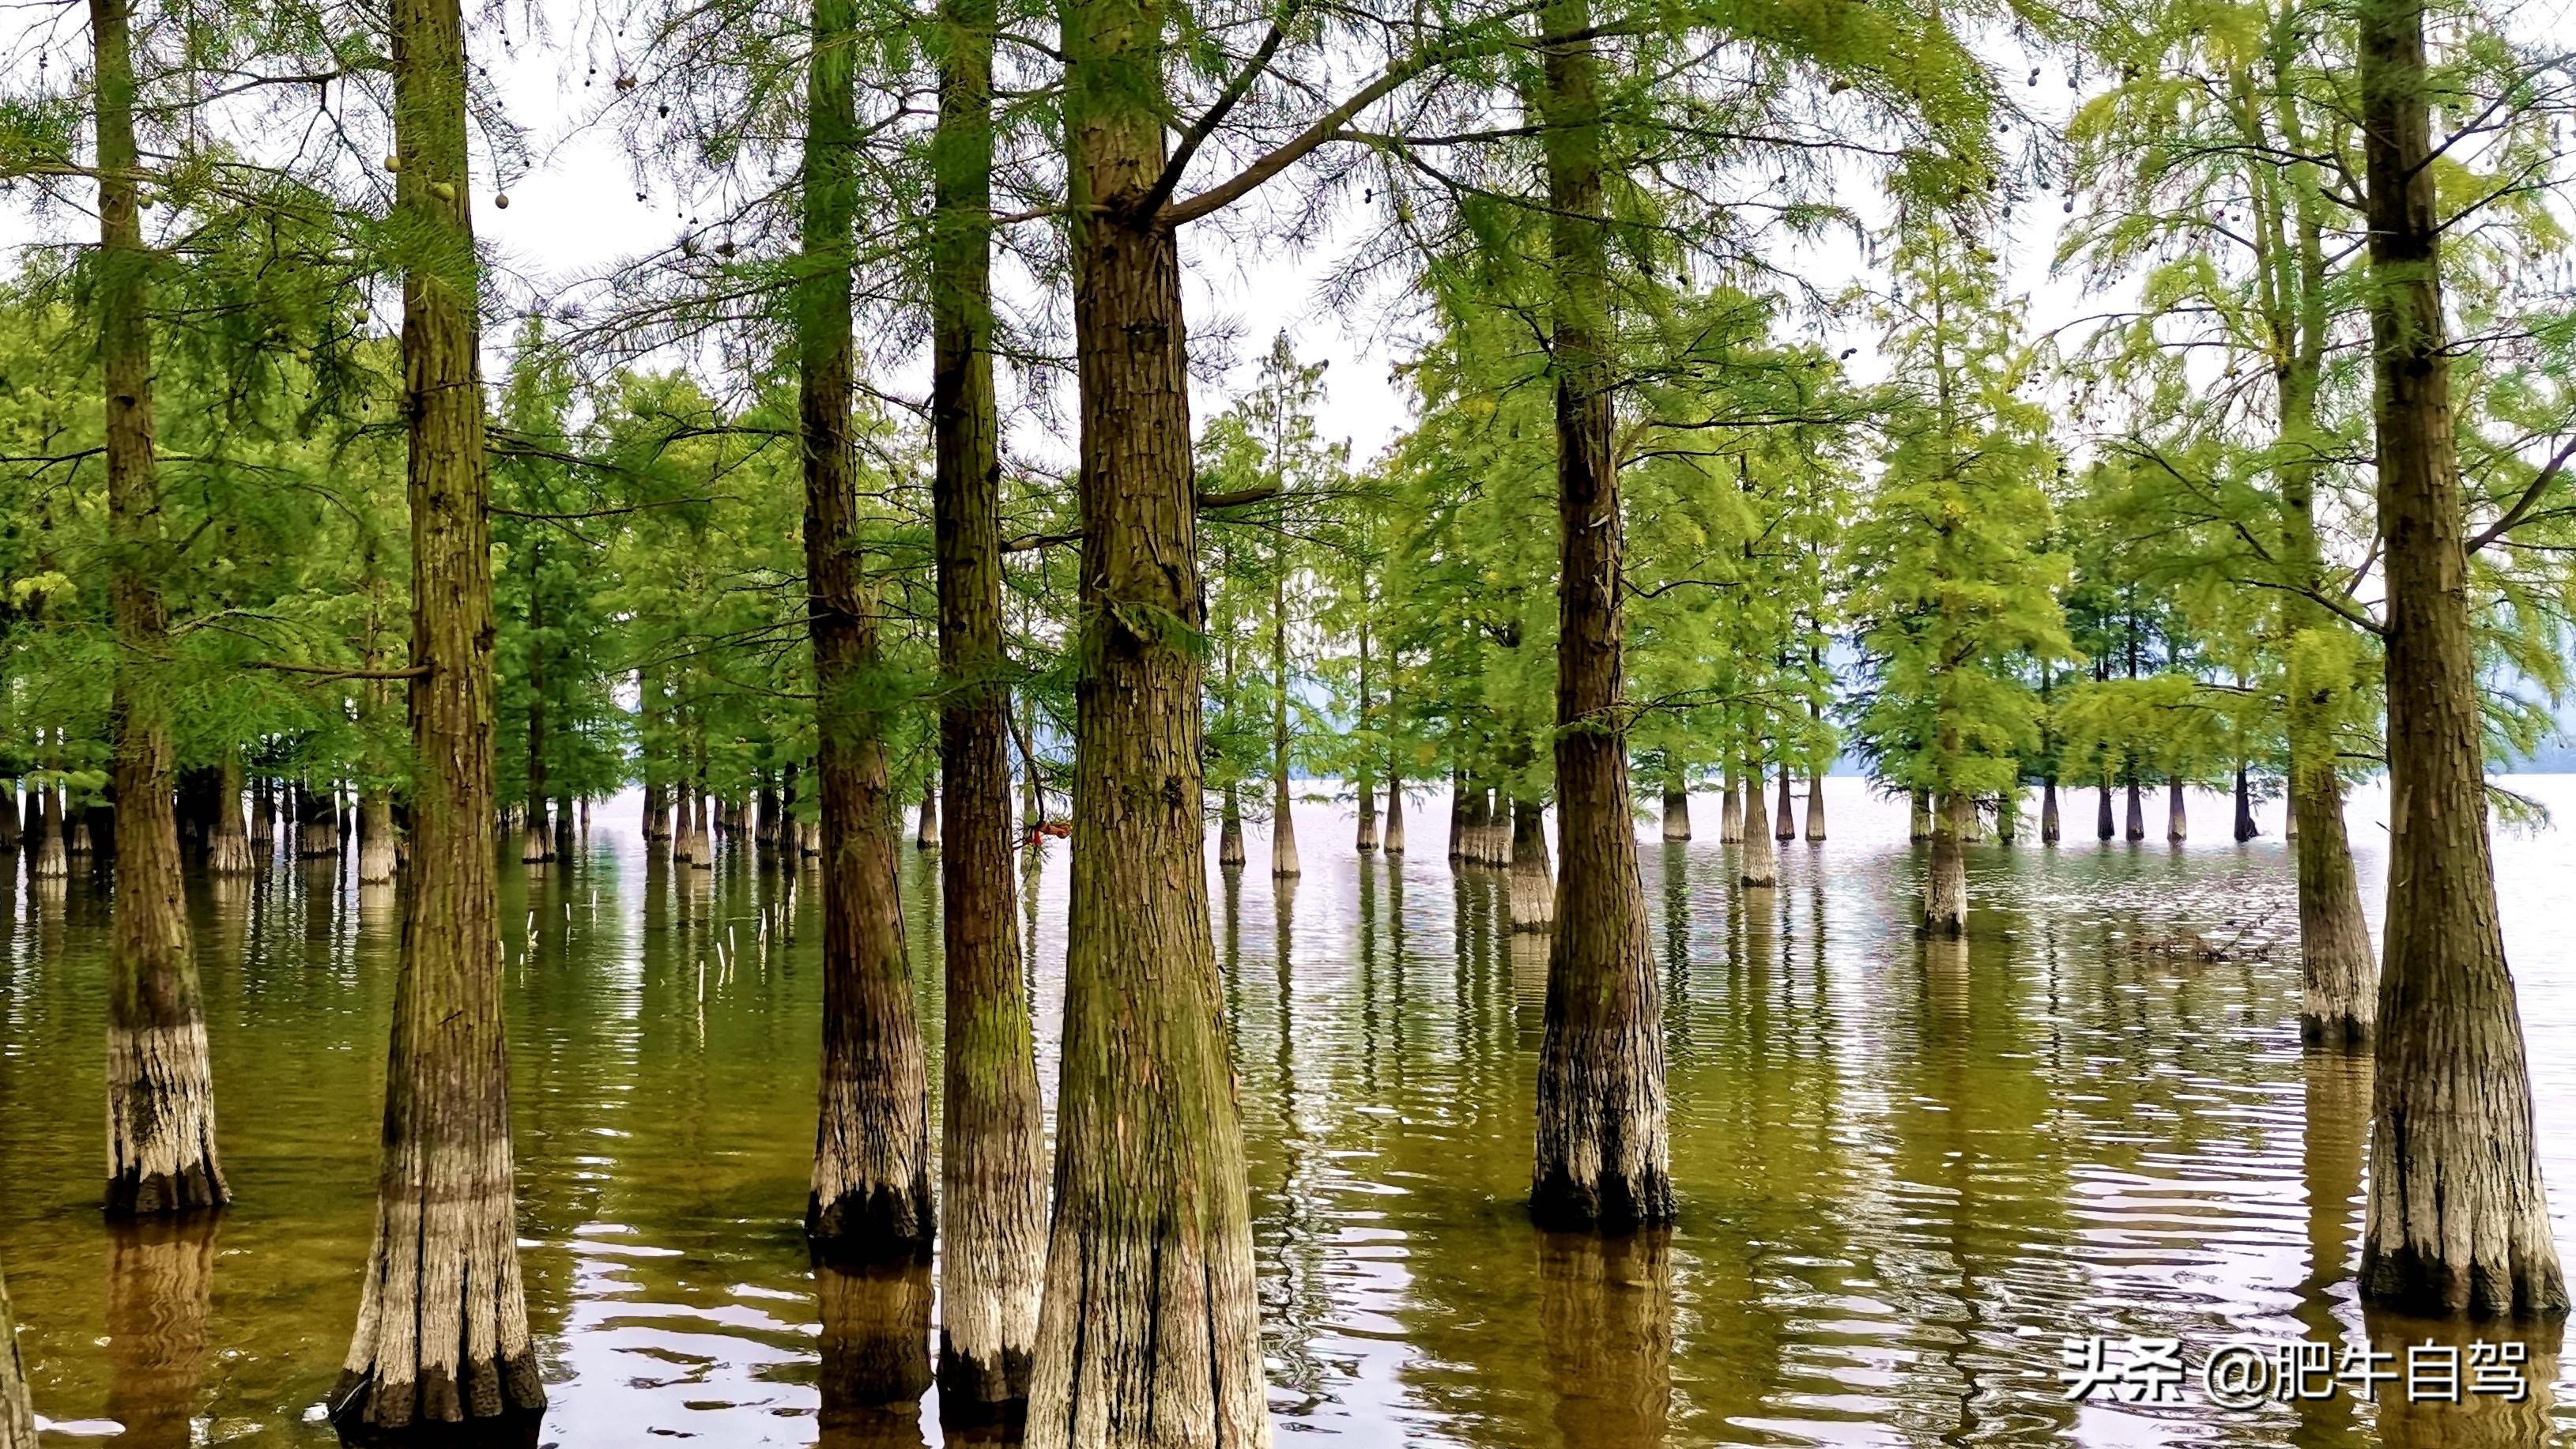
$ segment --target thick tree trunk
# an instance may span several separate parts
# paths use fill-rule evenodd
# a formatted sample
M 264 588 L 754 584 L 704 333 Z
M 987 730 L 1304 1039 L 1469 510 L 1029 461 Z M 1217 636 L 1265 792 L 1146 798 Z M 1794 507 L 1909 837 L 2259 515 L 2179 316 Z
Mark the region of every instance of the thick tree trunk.
M 101 231 L 98 286 L 116 644 L 111 711 L 113 786 L 123 817 L 116 831 L 106 1066 L 108 1141 L 107 1211 L 113 1215 L 179 1212 L 220 1205 L 230 1198 L 219 1160 L 209 1054 L 185 900 L 174 798 L 174 760 L 168 701 L 151 667 L 169 648 L 168 615 L 159 582 L 167 573 L 153 433 L 152 365 L 147 323 L 151 261 L 141 238 L 135 181 L 134 76 L 126 0 L 92 0 Z
M 526 1315 L 518 1254 L 495 872 L 494 730 L 489 508 L 465 128 L 466 59 L 458 0 L 394 0 L 391 16 L 398 215 L 419 250 L 405 278 L 403 339 L 414 616 L 409 712 L 413 747 L 410 892 L 394 1001 L 375 1228 L 354 1338 L 329 1411 L 344 1440 L 417 1443 L 455 1439 L 462 1421 L 521 1421 L 530 1440 L 545 1403 Z
M 2059 843 L 2062 837 L 2061 813 L 2057 782 L 2052 778 L 2044 781 L 2041 820 L 2041 837 L 2043 844 L 2052 845 Z
M 1793 841 L 1797 838 L 1794 803 L 1790 771 L 1784 767 L 1777 783 L 1777 797 L 1774 815 L 1774 839 L 1779 842 Z
M 1484 864 L 1484 842 L 1490 818 L 1489 792 L 1483 785 L 1471 781 L 1468 786 L 1462 820 L 1459 861 L 1462 865 L 1475 866 Z
M 1188 1444 L 1198 1449 L 1261 1449 L 1271 1443 L 1243 1138 L 1223 1019 L 1204 871 L 1202 670 L 1191 638 L 1205 628 L 1191 463 L 1185 330 L 1176 234 L 1146 207 L 1166 160 L 1161 33 L 1121 0 L 1070 0 L 1060 9 L 1081 426 L 1078 484 L 1082 530 L 1074 799 L 1054 1201 L 1026 1439 L 1029 1449 L 1101 1449 Z
M 1911 792 L 1909 818 L 1909 842 L 1920 843 L 1930 840 L 1935 832 L 1934 812 L 1929 792 L 1918 789 Z
M 917 815 L 915 838 L 916 849 L 922 852 L 935 852 L 942 848 L 939 781 L 935 778 L 925 783 Z
M 1692 836 L 1688 787 L 1677 774 L 1668 774 L 1663 789 L 1661 820 L 1661 838 L 1666 841 L 1689 841 Z
M 1404 782 L 1390 765 L 1387 784 L 1385 822 L 1383 834 L 1383 852 L 1389 856 L 1400 856 L 1407 853 L 1404 802 Z
M 1731 769 L 1726 775 L 1722 791 L 1719 839 L 1721 844 L 1740 844 L 1743 838 L 1742 821 L 1742 787 L 1739 779 Z
M 1624 625 L 1620 596 L 1623 526 L 1614 438 L 1610 310 L 1603 205 L 1603 107 L 1589 0 L 1549 0 L 1542 13 L 1544 141 L 1554 282 L 1551 352 L 1555 381 L 1560 569 L 1555 759 L 1561 854 L 1558 923 L 1550 945 L 1531 1210 L 1542 1226 L 1610 1230 L 1667 1221 L 1673 1215 L 1663 1054 L 1662 987 L 1649 944 L 1632 818 L 1622 700 Z
M 1509 870 L 1508 907 L 1513 931 L 1543 931 L 1551 928 L 1554 920 L 1555 894 L 1542 805 L 1516 799 L 1512 803 L 1512 858 Z
M 2551 1230 L 2538 1158 L 2523 1034 L 2499 925 L 2485 810 L 2480 705 L 2441 296 L 2422 0 L 2367 0 L 2359 9 L 2359 82 L 2366 182 L 2380 520 L 2386 543 L 2386 680 L 2392 823 L 2370 1177 L 2360 1281 L 2364 1301 L 2424 1316 L 2564 1313 L 2569 1302 Z
M 2177 777 L 2169 778 L 2168 799 L 2168 840 L 2172 843 L 2182 843 L 2189 837 L 2184 783 Z
M 2114 839 L 2116 832 L 2111 786 L 2107 781 L 2098 788 L 2097 837 L 2104 842 Z
M 2302 1032 L 2309 1045 L 2355 1051 L 2371 1045 L 2379 1012 L 2379 971 L 2372 950 L 2356 871 L 2348 848 L 2340 779 L 2331 768 L 2297 769 L 2295 760 L 2289 797 L 2293 811 L 2304 797 L 2311 826 L 2296 836 L 2303 981 Z
M 273 854 L 276 842 L 275 827 L 277 810 L 273 780 L 265 775 L 255 778 L 252 789 L 252 805 L 248 831 L 255 858 L 264 866 Z
M 2125 840 L 2132 843 L 2143 841 L 2146 835 L 2141 786 L 2133 779 L 2125 786 L 2126 811 Z
M 862 573 L 856 509 L 851 245 L 857 205 L 856 0 L 814 0 L 804 171 L 803 251 L 812 269 L 797 283 L 796 314 L 805 492 L 804 540 L 816 685 L 822 843 L 824 1022 L 817 1136 L 806 1229 L 811 1247 L 825 1259 L 856 1263 L 929 1258 L 934 1230 L 926 1063 L 907 953 L 898 881 L 898 812 L 892 794 L 881 703 L 867 696 L 880 661 L 877 603 Z
M 1822 844 L 1827 838 L 1826 809 L 1824 799 L 1824 776 L 1810 776 L 1807 795 L 1807 810 L 1803 837 L 1809 844 Z
M 21 1350 L 17 1341 L 16 1326 L 4 1278 L 0 1278 L 0 1449 L 38 1449 L 36 1433 Z
M 2233 838 L 2240 843 L 2249 841 L 2260 835 L 2253 809 L 2247 768 L 2240 763 L 2235 772 Z
M 940 1382 L 943 1416 L 956 1421 L 1008 1416 L 1026 1404 L 1044 1265 L 1046 1196 L 1043 1108 L 1032 1017 L 1020 961 L 1013 863 L 997 416 L 993 373 L 988 214 L 993 156 L 991 73 L 995 17 L 993 0 L 946 0 L 938 130 L 932 152 L 938 211 L 932 250 L 934 525 L 943 696 L 940 763 L 950 838 L 942 854 L 945 1029 L 943 1084 Z
M 526 864 L 543 864 L 553 858 L 553 837 L 548 817 L 547 803 L 542 798 L 532 798 L 522 807 L 523 811 L 519 859 Z
M 381 787 L 364 791 L 360 796 L 358 878 L 361 885 L 390 883 L 396 876 L 398 857 L 390 794 Z
M 207 842 L 206 867 L 210 875 L 221 877 L 254 875 L 259 864 L 244 824 L 242 768 L 238 751 L 227 749 L 218 767 L 211 824 Z
M 1274 788 L 1272 805 L 1272 859 L 1271 870 L 1274 878 L 1299 876 L 1302 872 L 1296 839 L 1288 779 L 1283 774 L 1274 777 Z
M 1247 861 L 1239 785 L 1229 784 L 1223 792 L 1221 812 L 1218 864 L 1222 870 L 1241 870 Z
M 1944 795 L 1935 818 L 1925 890 L 1922 930 L 1935 937 L 1959 937 L 1965 934 L 1968 898 L 1962 846 L 1972 805 L 1964 795 Z
M 647 783 L 643 786 L 639 828 L 646 842 L 665 841 L 671 837 L 670 808 L 666 787 L 658 783 Z
M 69 875 L 68 854 L 65 844 L 59 790 L 46 786 L 39 786 L 30 794 L 26 850 L 30 880 L 65 879 Z
M 1746 771 L 1744 817 L 1742 821 L 1742 847 L 1738 856 L 1740 885 L 1763 888 L 1776 886 L 1778 879 L 1778 860 L 1763 771 L 1758 764 L 1750 764 Z

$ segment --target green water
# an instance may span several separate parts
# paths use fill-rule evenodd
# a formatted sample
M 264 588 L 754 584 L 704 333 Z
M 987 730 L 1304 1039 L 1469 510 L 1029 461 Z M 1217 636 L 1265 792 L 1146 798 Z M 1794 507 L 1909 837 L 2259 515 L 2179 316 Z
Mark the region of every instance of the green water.
M 2289 861 L 2279 841 L 1974 846 L 1975 941 L 1963 951 L 1924 946 L 1909 931 L 1922 865 L 1899 812 L 1835 780 L 1833 842 L 1784 847 L 1777 891 L 1739 890 L 1729 847 L 1640 845 L 1666 999 L 1678 1228 L 1610 1245 L 1537 1235 L 1523 1218 L 1545 946 L 1509 932 L 1498 878 L 1442 861 L 1437 800 L 1414 806 L 1419 853 L 1399 864 L 1352 857 L 1347 816 L 1319 803 L 1300 812 L 1307 876 L 1276 893 L 1255 832 L 1250 872 L 1211 890 L 1249 1138 L 1274 1415 L 1282 1445 L 1326 1438 L 1354 1445 L 2533 1444 L 2566 1435 L 2556 1344 L 2529 1330 L 2537 1401 L 2468 1415 L 2353 1399 L 2218 1410 L 2193 1375 L 2178 1406 L 2067 1403 L 2058 1374 L 2068 1337 L 2180 1337 L 2191 1363 L 2234 1336 L 2397 1342 L 2420 1330 L 2362 1320 L 2353 1287 L 2368 1069 L 2301 1055 Z M 545 1441 L 568 1446 L 936 1444 L 936 1407 L 848 1414 L 825 1391 L 856 1324 L 927 1324 L 923 1285 L 816 1280 L 801 1243 L 819 1031 L 818 921 L 810 888 L 743 860 L 678 872 L 643 850 L 618 804 L 568 865 L 503 875 L 523 1260 L 552 1401 Z M 354 887 L 337 864 L 283 862 L 253 885 L 191 884 L 227 1163 L 239 1202 L 216 1221 L 148 1234 L 112 1232 L 99 1216 L 105 878 L 0 892 L 0 1245 L 48 1443 L 323 1445 L 319 1411 L 347 1342 L 367 1240 L 399 901 Z M 2500 839 L 2500 870 L 2564 1252 L 2576 1263 L 2576 1154 L 2561 1124 L 2576 1105 L 2576 939 L 2558 923 L 2576 852 L 2549 833 Z M 1061 989 L 1064 844 L 1037 864 L 1032 959 L 1047 1084 Z M 929 1045 L 938 1051 L 935 862 L 907 854 L 905 884 Z M 2139 948 L 2181 927 L 2272 952 L 2210 965 Z M 2353 821 L 2375 914 L 2381 834 L 2365 798 Z M 2576 779 L 2523 782 L 2576 808 Z

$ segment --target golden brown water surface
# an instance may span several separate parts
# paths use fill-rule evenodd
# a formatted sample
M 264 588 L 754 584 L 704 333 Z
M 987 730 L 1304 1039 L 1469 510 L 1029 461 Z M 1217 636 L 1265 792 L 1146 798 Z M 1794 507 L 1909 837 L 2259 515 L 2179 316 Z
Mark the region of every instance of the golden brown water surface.
M 2367 1067 L 2300 1053 L 2289 863 L 2280 841 L 2225 842 L 2223 802 L 2194 798 L 2205 841 L 2149 845 L 1973 846 L 1974 941 L 1927 947 L 1909 931 L 1923 863 L 1896 810 L 1833 781 L 1834 841 L 1784 848 L 1778 890 L 1739 890 L 1728 846 L 1640 846 L 1665 991 L 1679 1228 L 1610 1244 L 1537 1235 L 1523 1218 L 1545 946 L 1509 932 L 1498 878 L 1445 865 L 1437 799 L 1414 806 L 1420 853 L 1400 863 L 1353 858 L 1345 813 L 1304 806 L 1305 880 L 1274 892 L 1255 830 L 1250 871 L 1211 887 L 1249 1137 L 1275 1417 L 1282 1443 L 1490 1445 L 2539 1445 L 2569 1432 L 2555 1342 L 2523 1330 L 2543 1368 L 2537 1402 L 2464 1414 L 2353 1401 L 2221 1409 L 2066 1403 L 2057 1378 L 2066 1337 L 2180 1337 L 2192 1360 L 2236 1335 L 2407 1343 L 2421 1326 L 2363 1322 L 2352 1288 L 2369 1090 Z M 927 1280 L 815 1279 L 800 1241 L 819 1033 L 815 906 L 793 878 L 731 858 L 715 871 L 675 871 L 640 848 L 619 803 L 571 864 L 503 875 L 524 1260 L 553 1403 L 544 1438 L 558 1446 L 935 1444 L 935 1409 L 854 1410 L 839 1386 L 887 1341 L 928 1345 Z M 106 880 L 0 892 L 0 1242 L 48 1443 L 323 1445 L 319 1408 L 347 1339 L 367 1238 L 399 901 L 353 887 L 337 865 L 284 862 L 254 885 L 191 884 L 234 1209 L 201 1224 L 116 1233 L 98 1215 Z M 2576 1259 L 2576 964 L 2565 836 L 2501 836 L 2498 855 L 2563 1252 Z M 1033 960 L 1042 1040 L 1060 1009 L 1064 856 L 1056 842 L 1038 869 Z M 931 1050 L 938 1050 L 935 863 L 907 854 L 905 887 Z M 2140 948 L 2179 929 L 2276 945 L 2269 958 L 2208 964 Z M 2354 812 L 2374 916 L 2382 835 L 2369 797 Z M 2576 778 L 2522 783 L 2576 809 Z

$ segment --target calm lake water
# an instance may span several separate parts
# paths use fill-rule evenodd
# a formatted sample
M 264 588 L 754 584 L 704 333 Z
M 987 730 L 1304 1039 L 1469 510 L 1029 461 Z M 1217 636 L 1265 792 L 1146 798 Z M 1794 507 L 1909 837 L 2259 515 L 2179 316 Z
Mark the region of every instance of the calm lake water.
M 1415 854 L 1397 864 L 1353 857 L 1345 812 L 1301 806 L 1302 884 L 1274 893 L 1257 827 L 1249 872 L 1212 890 L 1248 1131 L 1275 1415 L 1281 1441 L 1479 1446 L 2543 1444 L 2576 1426 L 2554 1336 L 2528 1330 L 2536 1399 L 2468 1414 L 2353 1396 L 2229 1412 L 2206 1403 L 2196 1365 L 2233 1336 L 2402 1345 L 2423 1327 L 2364 1321 L 2354 1296 L 2368 1067 L 2301 1054 L 2291 864 L 2277 835 L 2235 846 L 2219 798 L 2193 797 L 2198 840 L 2168 848 L 2157 796 L 2148 845 L 2096 844 L 2088 796 L 2068 802 L 2078 842 L 1972 847 L 1975 940 L 1929 948 L 1910 933 L 1925 857 L 1905 842 L 1903 813 L 1843 778 L 1828 784 L 1834 840 L 1784 847 L 1778 890 L 1739 890 L 1729 846 L 1640 844 L 1666 998 L 1679 1228 L 1613 1244 L 1540 1236 L 1524 1220 L 1545 946 L 1509 932 L 1497 877 L 1448 867 L 1438 798 L 1414 805 Z M 926 1288 L 817 1277 L 801 1245 L 819 1026 L 818 925 L 811 890 L 740 861 L 676 873 L 640 847 L 628 800 L 602 810 L 579 860 L 503 878 L 523 1256 L 553 1404 L 544 1438 L 560 1446 L 937 1444 L 936 1412 L 843 1413 L 821 1388 L 853 1323 L 924 1311 Z M 210 1224 L 113 1233 L 98 1214 L 106 931 L 104 878 L 0 898 L 0 1246 L 48 1443 L 323 1445 L 319 1406 L 347 1343 L 367 1241 L 399 908 L 329 864 L 284 863 L 253 886 L 191 885 L 234 1208 Z M 2563 1255 L 2575 1263 L 2576 1038 L 2575 848 L 2551 832 L 2499 836 L 2499 867 Z M 2066 1403 L 2058 1376 L 2067 1338 L 2178 1337 L 2194 1370 L 2179 1406 Z M 1066 869 L 1060 841 L 1037 864 L 1032 962 L 1043 1038 L 1059 1018 Z M 905 887 L 931 1050 L 938 1051 L 935 862 L 905 853 Z M 2383 798 L 2365 792 L 2352 823 L 2375 923 L 2384 864 Z M 2213 965 L 2145 948 L 2183 929 L 2271 955 Z M 2576 812 L 2576 776 L 2516 783 Z

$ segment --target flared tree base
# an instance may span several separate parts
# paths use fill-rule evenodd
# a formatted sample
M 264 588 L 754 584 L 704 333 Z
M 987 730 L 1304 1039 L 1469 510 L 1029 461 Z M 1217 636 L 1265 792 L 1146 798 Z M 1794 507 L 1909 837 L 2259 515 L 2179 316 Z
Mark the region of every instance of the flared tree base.
M 1533 1224 L 1546 1231 L 1614 1233 L 1669 1224 L 1676 1213 L 1669 1178 L 1652 1174 L 1629 1175 L 1607 1174 L 1580 1179 L 1560 1164 L 1553 1164 L 1535 1181 L 1529 1205 Z
M 230 1202 L 232 1196 L 219 1164 L 200 1161 L 176 1172 L 124 1173 L 110 1177 L 105 1192 L 105 1211 L 112 1217 L 139 1217 L 191 1213 L 219 1208 Z
M 545 1407 L 534 1358 L 530 1356 L 508 1364 L 489 1363 L 466 1373 L 463 1393 L 444 1380 L 419 1386 L 415 1412 L 400 1423 L 373 1423 L 368 1416 L 378 1407 L 373 1381 L 346 1374 L 330 1408 L 330 1419 L 341 1443 L 351 1449 L 536 1449 Z M 491 1413 L 472 1412 L 467 1408 L 479 1397 L 492 1401 Z M 517 1402 L 522 1394 L 536 1397 L 533 1408 Z
M 210 839 L 207 850 L 206 869 L 210 875 L 219 877 L 246 876 L 256 873 L 259 862 L 248 837 L 240 834 L 218 834 Z
M 1015 1429 L 1025 1423 L 1032 1359 L 1030 1351 L 1005 1352 L 994 1358 L 960 1352 L 943 1330 L 940 1341 L 937 1370 L 940 1415 L 943 1425 Z
M 905 1188 L 884 1184 L 843 1193 L 828 1202 L 819 1194 L 809 1194 L 805 1233 L 810 1251 L 816 1263 L 846 1268 L 930 1261 L 934 1234 L 927 1180 Z
M 2562 1319 L 2570 1307 L 2566 1285 L 2554 1252 L 2514 1252 L 2502 1237 L 2470 1244 L 2468 1258 L 2433 1257 L 2410 1243 L 2389 1251 L 2365 1242 L 2359 1279 L 2362 1300 L 2373 1307 L 2422 1318 L 2469 1318 L 2529 1321 Z

